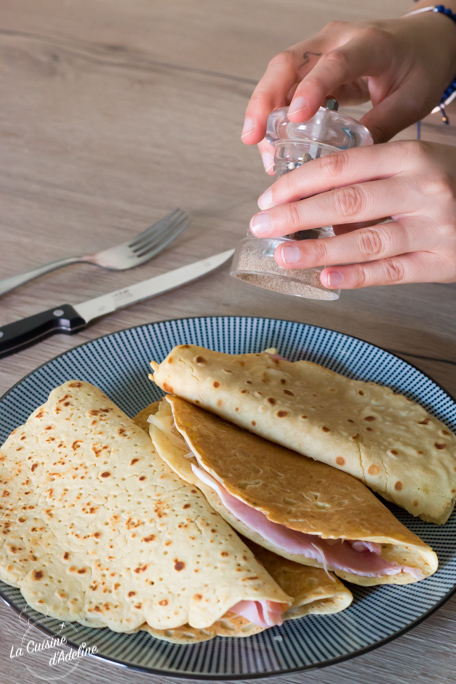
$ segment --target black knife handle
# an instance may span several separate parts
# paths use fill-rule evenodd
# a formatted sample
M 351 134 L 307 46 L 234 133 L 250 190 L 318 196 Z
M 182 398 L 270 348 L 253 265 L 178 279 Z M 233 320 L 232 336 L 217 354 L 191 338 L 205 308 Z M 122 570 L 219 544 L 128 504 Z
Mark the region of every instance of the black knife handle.
M 85 321 L 71 305 L 65 304 L 0 327 L 0 358 L 17 352 L 53 334 L 58 333 L 72 334 L 82 329 L 87 325 Z

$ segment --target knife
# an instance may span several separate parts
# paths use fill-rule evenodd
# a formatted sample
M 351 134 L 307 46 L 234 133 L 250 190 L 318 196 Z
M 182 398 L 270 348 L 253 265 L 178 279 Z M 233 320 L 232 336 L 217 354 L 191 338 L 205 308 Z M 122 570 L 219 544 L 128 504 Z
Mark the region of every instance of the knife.
M 161 294 L 197 279 L 219 267 L 229 259 L 234 253 L 234 248 L 135 284 L 129 287 L 123 288 L 76 305 L 64 304 L 9 324 L 0 327 L 0 358 L 12 354 L 45 338 L 56 333 L 73 334 L 82 330 L 93 320 L 112 312 Z

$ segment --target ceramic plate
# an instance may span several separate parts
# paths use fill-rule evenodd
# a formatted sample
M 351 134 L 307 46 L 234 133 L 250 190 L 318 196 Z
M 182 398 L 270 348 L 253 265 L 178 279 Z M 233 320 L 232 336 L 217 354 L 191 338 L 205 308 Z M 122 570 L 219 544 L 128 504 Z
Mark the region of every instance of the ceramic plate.
M 257 352 L 269 347 L 276 347 L 280 354 L 291 360 L 308 359 L 348 377 L 379 383 L 393 388 L 419 403 L 456 433 L 456 405 L 453 399 L 435 382 L 416 368 L 388 352 L 358 339 L 330 330 L 283 320 L 231 317 L 201 317 L 160 322 L 115 333 L 78 347 L 52 360 L 24 378 L 0 400 L 0 443 L 40 405 L 45 402 L 51 390 L 71 378 L 83 379 L 99 387 L 131 417 L 162 394 L 147 378 L 150 359 L 161 361 L 176 344 L 190 343 L 229 353 Z M 397 506 L 387 504 L 399 520 L 431 546 L 438 554 L 440 565 L 438 572 L 430 578 L 412 585 L 364 588 L 353 586 L 354 602 L 350 608 L 340 614 L 325 616 L 312 616 L 293 621 L 246 639 L 220 638 L 190 646 L 176 645 L 157 640 L 145 632 L 129 635 L 115 633 L 107 629 L 91 629 L 69 623 L 63 630 L 59 621 L 48 618 L 39 625 L 48 633 L 66 637 L 71 645 L 77 648 L 81 643 L 97 647 L 97 656 L 126 666 L 164 675 L 201 679 L 244 679 L 282 674 L 331 664 L 359 655 L 400 635 L 427 617 L 456 591 L 456 515 L 443 527 L 417 520 Z M 0 582 L 0 595 L 13 608 L 33 618 L 40 616 L 27 607 L 19 591 Z

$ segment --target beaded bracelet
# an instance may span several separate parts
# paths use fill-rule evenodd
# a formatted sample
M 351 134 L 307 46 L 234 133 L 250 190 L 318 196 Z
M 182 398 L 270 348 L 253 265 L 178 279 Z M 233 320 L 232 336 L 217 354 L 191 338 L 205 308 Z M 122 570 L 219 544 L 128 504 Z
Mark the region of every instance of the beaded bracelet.
M 452 82 L 445 90 L 439 104 L 433 109 L 431 113 L 441 112 L 443 121 L 447 126 L 449 123 L 449 119 L 445 111 L 445 106 L 449 105 L 456 97 L 456 75 Z M 408 13 L 402 16 L 409 16 L 430 11 L 442 14 L 448 17 L 456 24 L 456 13 L 440 4 L 440 5 L 426 7 Z
M 454 13 L 448 8 L 443 5 L 438 5 L 434 6 L 429 6 L 412 11 L 402 16 L 409 16 L 426 12 L 430 11 L 443 14 L 449 17 L 452 21 L 456 23 L 456 13 Z

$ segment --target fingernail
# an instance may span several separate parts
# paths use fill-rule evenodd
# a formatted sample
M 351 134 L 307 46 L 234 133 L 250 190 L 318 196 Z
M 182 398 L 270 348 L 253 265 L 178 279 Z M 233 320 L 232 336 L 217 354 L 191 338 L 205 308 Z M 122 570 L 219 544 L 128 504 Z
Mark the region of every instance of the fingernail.
M 260 209 L 264 210 L 270 208 L 273 204 L 272 192 L 269 188 L 259 197 L 258 201 L 258 205 Z
M 305 105 L 305 99 L 302 97 L 298 97 L 294 99 L 289 108 L 288 114 L 291 115 L 295 114 L 302 111 L 304 109 Z
M 328 287 L 336 287 L 342 284 L 344 280 L 344 276 L 341 272 L 335 271 L 333 271 L 328 274 L 327 279 L 328 283 Z
M 271 220 L 268 214 L 259 213 L 252 218 L 250 224 L 250 228 L 253 234 L 259 237 L 263 237 L 269 234 L 271 230 Z
M 262 156 L 262 160 L 264 165 L 265 171 L 268 172 L 271 170 L 274 165 L 274 156 L 270 153 L 268 152 L 264 152 Z
M 293 264 L 299 261 L 301 254 L 299 248 L 293 245 L 288 245 L 286 244 L 282 246 L 281 253 L 282 259 L 285 264 Z
M 246 118 L 244 122 L 244 125 L 242 131 L 241 137 L 245 137 L 253 131 L 255 127 L 253 120 L 250 118 Z

